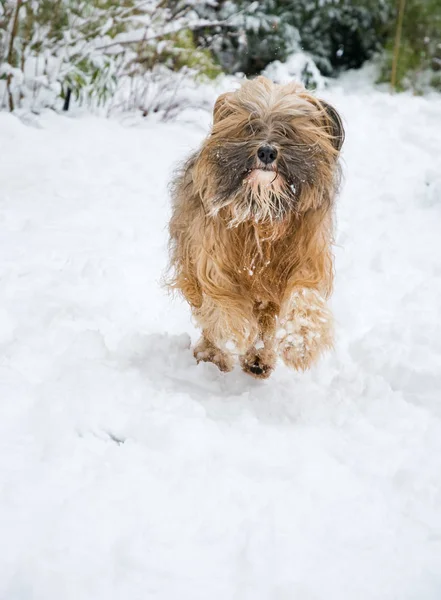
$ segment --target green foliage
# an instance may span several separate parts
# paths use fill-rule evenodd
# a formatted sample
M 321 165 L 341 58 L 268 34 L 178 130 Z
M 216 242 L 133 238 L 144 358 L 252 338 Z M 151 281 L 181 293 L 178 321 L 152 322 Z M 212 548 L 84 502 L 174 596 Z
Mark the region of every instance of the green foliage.
M 392 14 L 390 0 L 366 0 L 362 3 L 356 0 L 343 0 L 323 2 L 316 0 L 314 4 L 309 4 L 302 16 L 301 32 L 304 47 L 314 58 L 321 71 L 327 75 L 336 74 L 340 69 L 358 68 L 376 52 L 380 50 L 386 39 Z
M 189 29 L 184 29 L 175 33 L 162 36 L 152 42 L 146 42 L 140 47 L 131 64 L 131 73 L 142 73 L 151 70 L 158 64 L 164 65 L 172 71 L 177 72 L 184 69 L 193 72 L 197 77 L 202 78 L 213 79 L 219 75 L 222 71 L 220 67 L 216 64 L 210 51 L 196 46 L 193 32 Z
M 285 61 L 289 54 L 299 50 L 307 52 L 324 75 L 332 76 L 344 69 L 361 67 L 366 60 L 384 51 L 385 55 L 382 72 L 382 80 L 389 80 L 397 15 L 397 0 L 290 0 L 239 0 L 235 1 L 219 2 L 216 7 L 200 9 L 201 16 L 215 17 L 229 25 L 219 28 L 215 34 L 210 31 L 199 32 L 198 42 L 211 48 L 225 70 L 229 72 L 242 71 L 249 75 L 257 74 L 269 63 L 275 60 Z M 423 81 L 434 86 L 439 86 L 437 72 L 441 70 L 441 0 L 406 0 L 403 36 L 398 67 L 398 84 L 400 89 L 408 88 L 420 89 Z
M 440 77 L 437 72 L 441 70 L 441 0 L 406 0 L 402 32 L 397 65 L 397 90 L 411 89 L 416 93 L 420 93 L 427 84 L 439 89 L 439 83 Z M 395 28 L 391 28 L 390 36 L 387 42 L 381 72 L 380 81 L 389 82 L 391 78 L 394 44 Z
M 436 90 L 440 92 L 441 92 L 441 73 L 437 73 L 433 75 L 430 80 L 430 86 L 434 88 Z
M 289 22 L 290 11 L 283 8 L 279 0 L 263 0 L 259 2 L 247 0 L 227 0 L 214 6 L 196 6 L 200 15 L 210 20 L 217 20 L 222 24 L 216 29 L 209 28 L 198 30 L 196 38 L 198 44 L 210 48 L 216 58 L 226 72 L 232 73 L 240 71 L 250 75 L 258 74 L 271 62 L 275 60 L 284 61 L 288 55 L 299 48 L 299 37 L 297 29 Z
M 219 65 L 215 63 L 212 55 L 208 50 L 197 47 L 195 41 L 192 30 L 186 29 L 169 38 L 172 43 L 170 53 L 171 64 L 173 71 L 178 71 L 186 67 L 195 71 L 200 78 L 215 79 L 222 71 Z
M 298 50 L 309 52 L 324 75 L 332 75 L 342 68 L 358 68 L 380 48 L 386 39 L 391 13 L 391 0 L 365 0 L 362 5 L 358 0 L 262 0 L 258 2 L 247 0 L 220 2 L 215 10 L 217 17 L 230 26 L 220 30 L 217 36 L 202 33 L 203 42 L 211 47 L 225 69 L 231 72 L 240 70 L 251 76 L 259 72 L 274 60 L 284 61 L 288 55 Z M 200 12 L 205 16 L 211 16 L 206 10 Z
M 259 74 L 270 62 L 277 60 L 283 61 L 293 52 L 299 49 L 300 36 L 292 18 L 293 12 L 288 4 L 274 0 L 266 0 L 258 3 L 245 1 L 239 2 L 239 8 L 242 12 L 243 22 L 242 26 L 246 36 L 246 53 L 242 54 L 242 70 L 249 75 Z

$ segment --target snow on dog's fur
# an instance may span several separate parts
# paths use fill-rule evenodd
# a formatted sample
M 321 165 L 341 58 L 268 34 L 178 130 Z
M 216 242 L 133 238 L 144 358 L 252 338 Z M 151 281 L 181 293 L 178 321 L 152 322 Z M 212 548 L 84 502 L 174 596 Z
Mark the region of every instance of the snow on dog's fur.
M 199 151 L 192 155 L 175 178 L 173 189 L 173 213 L 170 224 L 171 287 L 179 290 L 191 305 L 193 314 L 202 330 L 202 337 L 195 350 L 196 359 L 214 362 L 221 370 L 229 371 L 233 364 L 233 355 L 227 350 L 230 340 L 235 343 L 243 369 L 256 377 L 269 377 L 279 353 L 287 365 L 305 370 L 321 352 L 332 345 L 332 317 L 326 304 L 333 283 L 333 207 L 340 174 L 338 159 L 344 136 L 342 122 L 336 110 L 308 92 L 299 84 L 277 85 L 262 77 L 243 84 L 238 91 L 221 95 L 215 104 L 212 130 Z

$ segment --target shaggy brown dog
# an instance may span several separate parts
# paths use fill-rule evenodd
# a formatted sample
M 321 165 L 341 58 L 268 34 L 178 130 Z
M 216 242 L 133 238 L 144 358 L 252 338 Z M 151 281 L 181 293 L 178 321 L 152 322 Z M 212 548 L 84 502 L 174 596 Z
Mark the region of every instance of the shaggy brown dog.
M 212 131 L 198 152 L 192 155 L 174 181 L 173 194 L 173 213 L 170 224 L 171 287 L 180 291 L 190 305 L 195 318 L 202 331 L 202 336 L 194 351 L 196 359 L 215 363 L 224 372 L 233 368 L 232 346 L 239 355 L 243 370 L 259 378 L 269 377 L 279 354 L 288 366 L 305 371 L 324 350 L 332 346 L 332 317 L 326 305 L 333 284 L 333 206 L 339 179 L 338 155 L 344 139 L 342 122 L 335 109 L 310 94 L 299 84 L 277 85 L 262 77 L 243 83 L 238 91 L 221 95 L 215 105 Z

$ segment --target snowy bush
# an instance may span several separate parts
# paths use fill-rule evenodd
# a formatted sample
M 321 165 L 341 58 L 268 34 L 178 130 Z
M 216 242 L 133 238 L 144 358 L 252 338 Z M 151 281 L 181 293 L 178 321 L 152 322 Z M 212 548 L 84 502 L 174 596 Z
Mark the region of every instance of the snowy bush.
M 189 70 L 184 68 L 177 72 L 170 71 L 166 66 L 158 64 L 141 76 L 124 76 L 119 80 L 119 84 L 109 105 L 109 112 L 130 111 L 128 112 L 138 111 L 144 116 L 155 114 L 163 121 L 167 121 L 173 118 L 180 112 L 190 106 L 197 108 L 199 104 L 207 108 L 204 104 L 199 102 L 198 91 L 202 84 L 189 74 Z
M 126 0 L 122 2 L 115 0 L 5 0 L 0 6 L 0 105 L 11 110 L 24 105 L 34 109 L 44 106 L 60 106 L 61 99 L 71 95 L 82 103 L 102 104 L 113 97 L 120 81 L 128 77 L 139 78 L 146 76 L 149 84 L 154 70 L 156 80 L 159 72 L 166 76 L 179 71 L 188 76 L 204 75 L 211 78 L 220 72 L 208 51 L 196 48 L 192 32 L 194 28 L 210 25 L 195 13 L 192 2 L 166 2 L 159 0 Z M 162 72 L 156 69 L 157 65 L 163 65 Z
M 290 6 L 285 10 L 281 8 L 281 2 L 276 0 L 251 1 L 246 0 L 227 1 L 197 6 L 198 14 L 208 19 L 217 19 L 220 24 L 217 29 L 206 30 L 202 29 L 197 32 L 198 42 L 210 48 L 224 69 L 229 73 L 242 72 L 248 75 L 255 75 L 259 73 L 271 62 L 275 60 L 283 61 L 292 53 L 300 50 L 300 36 L 298 30 L 291 22 L 290 15 L 292 11 Z
M 392 12 L 390 0 L 366 0 L 362 5 L 356 0 L 263 0 L 259 1 L 239 0 L 220 2 L 214 6 L 205 5 L 197 9 L 200 14 L 208 18 L 216 16 L 223 23 L 230 24 L 230 28 L 223 26 L 215 34 L 211 31 L 206 34 L 199 32 L 202 42 L 212 47 L 213 51 L 225 69 L 230 72 L 239 70 L 250 76 L 260 72 L 273 60 L 284 62 L 293 52 L 306 51 L 324 75 L 333 75 L 341 68 L 359 67 L 378 50 L 385 41 Z

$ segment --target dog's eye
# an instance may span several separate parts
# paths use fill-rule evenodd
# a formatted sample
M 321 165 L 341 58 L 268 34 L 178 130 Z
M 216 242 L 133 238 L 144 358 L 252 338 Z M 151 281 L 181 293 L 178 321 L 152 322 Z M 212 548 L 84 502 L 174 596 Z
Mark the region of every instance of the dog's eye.
M 245 132 L 247 136 L 256 136 L 260 134 L 262 129 L 260 125 L 258 123 L 252 122 L 248 122 L 245 126 Z
M 289 140 L 293 140 L 295 137 L 295 133 L 293 129 L 289 124 L 283 123 L 278 123 L 273 125 L 272 132 L 275 137 L 279 138 L 284 141 Z

